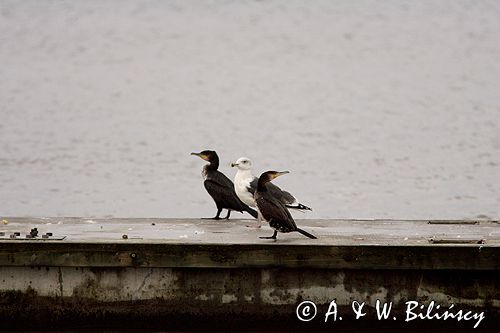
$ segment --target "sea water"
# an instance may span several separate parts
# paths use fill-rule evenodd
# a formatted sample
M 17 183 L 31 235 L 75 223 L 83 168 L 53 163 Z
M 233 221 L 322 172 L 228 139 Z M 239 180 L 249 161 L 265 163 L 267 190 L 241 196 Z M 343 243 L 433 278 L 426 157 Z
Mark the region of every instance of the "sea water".
M 215 215 L 215 205 L 202 186 L 201 171 L 204 161 L 188 154 L 206 149 L 217 150 L 221 160 L 220 170 L 233 179 L 235 171 L 228 165 L 243 155 L 254 161 L 256 175 L 267 170 L 291 171 L 274 182 L 293 193 L 304 204 L 313 208 L 312 212 L 294 214 L 298 218 L 500 218 L 500 35 L 499 2 L 327 1 L 215 1 L 211 2 L 155 1 L 56 2 L 30 1 L 0 3 L 0 216 L 194 217 Z

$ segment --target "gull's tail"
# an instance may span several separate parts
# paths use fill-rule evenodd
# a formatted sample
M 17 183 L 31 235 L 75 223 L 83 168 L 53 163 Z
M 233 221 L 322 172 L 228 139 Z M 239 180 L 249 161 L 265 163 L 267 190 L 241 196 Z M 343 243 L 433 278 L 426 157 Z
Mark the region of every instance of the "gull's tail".
M 307 210 L 312 211 L 312 209 L 311 208 L 300 203 L 296 204 L 298 205 L 286 205 L 287 208 L 301 210 Z

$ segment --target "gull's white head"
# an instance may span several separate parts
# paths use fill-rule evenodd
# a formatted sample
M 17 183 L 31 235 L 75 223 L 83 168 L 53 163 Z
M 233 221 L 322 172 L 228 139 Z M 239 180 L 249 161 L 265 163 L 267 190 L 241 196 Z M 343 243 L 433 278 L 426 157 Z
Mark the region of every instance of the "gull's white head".
M 244 157 L 240 157 L 236 162 L 231 164 L 232 167 L 236 167 L 240 170 L 248 170 L 252 169 L 252 161 L 248 158 Z

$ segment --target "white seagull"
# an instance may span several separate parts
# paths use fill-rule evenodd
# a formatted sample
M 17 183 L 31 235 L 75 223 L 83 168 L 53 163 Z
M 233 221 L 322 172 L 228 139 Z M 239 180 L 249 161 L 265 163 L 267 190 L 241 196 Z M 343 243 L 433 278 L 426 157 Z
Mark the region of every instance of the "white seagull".
M 240 200 L 250 207 L 258 208 L 254 199 L 254 194 L 257 188 L 258 182 L 258 178 L 252 174 L 252 161 L 248 158 L 244 157 L 240 157 L 237 161 L 231 164 L 232 167 L 237 167 L 237 171 L 234 180 L 235 191 Z M 299 210 L 312 210 L 312 209 L 298 202 L 298 201 L 291 193 L 282 190 L 277 186 L 269 182 L 266 186 L 270 194 L 271 194 L 285 205 L 287 208 Z M 257 224 L 252 227 L 260 228 L 262 223 L 262 215 L 258 210 Z

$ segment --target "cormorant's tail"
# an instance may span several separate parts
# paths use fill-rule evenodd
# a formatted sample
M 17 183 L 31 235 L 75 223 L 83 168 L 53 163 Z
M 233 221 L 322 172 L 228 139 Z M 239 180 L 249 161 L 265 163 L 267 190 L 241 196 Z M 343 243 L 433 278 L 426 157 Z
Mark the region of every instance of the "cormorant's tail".
M 299 228 L 297 228 L 297 231 L 302 234 L 312 239 L 316 239 L 318 238 L 313 235 Z
M 308 210 L 312 211 L 312 209 L 311 208 L 300 203 L 297 203 L 299 204 L 293 206 L 291 205 L 286 205 L 287 208 L 301 210 Z
M 244 210 L 255 218 L 259 217 L 258 216 L 258 215 L 257 211 L 253 209 L 246 205 L 244 206 Z

